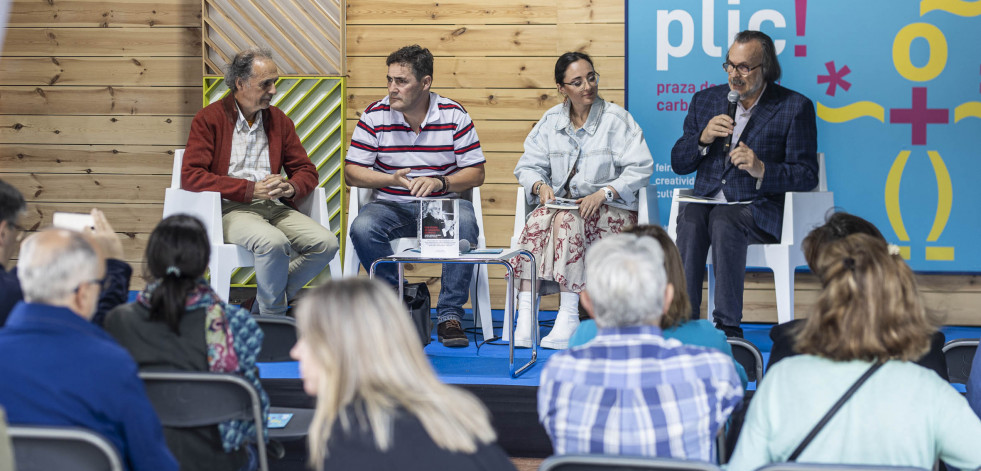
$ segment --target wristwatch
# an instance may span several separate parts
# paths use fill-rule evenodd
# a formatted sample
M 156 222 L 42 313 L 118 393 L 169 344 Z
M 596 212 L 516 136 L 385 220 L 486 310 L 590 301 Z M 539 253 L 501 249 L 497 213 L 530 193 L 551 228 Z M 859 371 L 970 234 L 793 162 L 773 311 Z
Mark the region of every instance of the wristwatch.
M 613 202 L 614 198 L 614 194 L 612 189 L 605 187 L 603 189 L 605 193 L 605 198 L 608 203 Z

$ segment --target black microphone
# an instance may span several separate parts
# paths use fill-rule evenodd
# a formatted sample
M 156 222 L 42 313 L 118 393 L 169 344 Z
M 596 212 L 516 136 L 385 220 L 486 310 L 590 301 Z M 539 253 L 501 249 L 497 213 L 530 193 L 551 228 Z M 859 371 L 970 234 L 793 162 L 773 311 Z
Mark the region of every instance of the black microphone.
M 730 91 L 727 96 L 728 103 L 727 114 L 734 122 L 735 115 L 737 110 L 737 103 L 740 96 L 738 92 L 734 91 Z M 723 155 L 728 155 L 732 141 L 732 133 L 726 136 L 724 143 Z

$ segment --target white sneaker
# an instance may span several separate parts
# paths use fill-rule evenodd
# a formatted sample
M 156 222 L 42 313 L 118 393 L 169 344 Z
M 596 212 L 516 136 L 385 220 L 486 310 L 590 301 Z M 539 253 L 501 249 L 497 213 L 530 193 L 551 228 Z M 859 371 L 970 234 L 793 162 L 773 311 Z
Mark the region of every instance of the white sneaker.
M 518 312 L 516 326 L 514 334 L 513 345 L 517 348 L 530 348 L 532 344 L 531 318 L 532 316 L 530 312 L 522 312 L 520 309 Z
M 551 331 L 546 337 L 541 340 L 540 347 L 551 349 L 564 349 L 568 348 L 568 341 L 580 324 L 578 312 L 559 309 L 555 322 Z

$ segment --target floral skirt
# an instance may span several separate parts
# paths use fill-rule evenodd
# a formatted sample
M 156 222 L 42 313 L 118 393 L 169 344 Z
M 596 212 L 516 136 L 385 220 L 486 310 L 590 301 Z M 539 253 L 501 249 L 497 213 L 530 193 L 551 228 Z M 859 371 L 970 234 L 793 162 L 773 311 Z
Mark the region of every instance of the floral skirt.
M 540 206 L 529 215 L 517 246 L 532 253 L 535 257 L 538 279 L 542 282 L 538 292 L 542 295 L 554 293 L 560 290 L 579 293 L 585 288 L 585 253 L 589 246 L 606 236 L 620 233 L 624 228 L 637 225 L 637 212 L 602 204 L 599 209 L 585 221 L 577 210 L 561 210 Z M 530 279 L 530 264 L 526 257 L 519 256 L 509 260 L 515 268 L 516 279 Z

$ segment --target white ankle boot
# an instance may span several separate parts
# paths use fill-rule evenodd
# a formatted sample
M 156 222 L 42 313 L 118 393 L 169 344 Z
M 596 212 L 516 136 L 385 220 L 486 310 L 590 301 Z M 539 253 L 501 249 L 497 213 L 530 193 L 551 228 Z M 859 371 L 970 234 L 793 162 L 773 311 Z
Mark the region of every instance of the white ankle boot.
M 531 299 L 530 292 L 520 292 L 518 296 L 518 311 L 513 341 L 514 347 L 526 348 L 530 348 L 532 344 L 532 339 L 531 320 L 532 316 L 531 311 Z
M 578 310 L 562 307 L 558 312 L 554 325 L 550 333 L 540 341 L 540 346 L 544 348 L 555 349 L 564 349 L 568 348 L 568 341 L 580 324 Z

